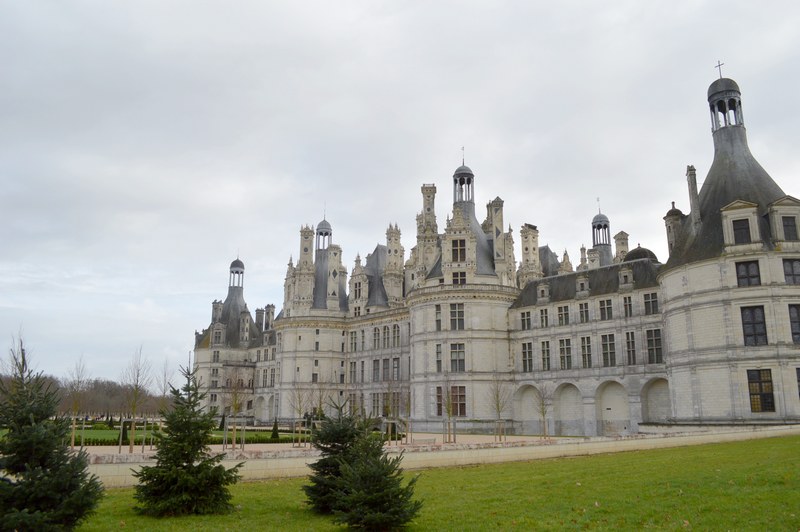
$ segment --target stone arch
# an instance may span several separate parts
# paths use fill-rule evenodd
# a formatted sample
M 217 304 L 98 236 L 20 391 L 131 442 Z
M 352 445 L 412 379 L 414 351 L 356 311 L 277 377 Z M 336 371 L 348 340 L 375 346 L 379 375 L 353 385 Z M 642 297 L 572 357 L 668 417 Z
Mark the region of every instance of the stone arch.
M 630 426 L 630 412 L 627 392 L 621 384 L 615 381 L 606 381 L 599 386 L 596 393 L 596 407 L 597 429 L 598 435 L 605 436 L 616 436 L 627 434 Z
M 643 422 L 665 422 L 670 416 L 671 412 L 669 382 L 663 378 L 655 378 L 646 383 L 642 390 L 641 395 L 642 418 Z
M 537 406 L 540 399 L 540 391 L 534 386 L 526 383 L 516 390 L 513 398 L 514 418 L 520 422 L 520 432 L 523 434 L 543 434 L 540 411 Z
M 583 408 L 583 399 L 580 391 L 575 385 L 568 383 L 558 387 L 555 392 L 553 402 L 553 412 L 555 423 L 555 435 L 564 436 L 581 436 L 585 435 Z

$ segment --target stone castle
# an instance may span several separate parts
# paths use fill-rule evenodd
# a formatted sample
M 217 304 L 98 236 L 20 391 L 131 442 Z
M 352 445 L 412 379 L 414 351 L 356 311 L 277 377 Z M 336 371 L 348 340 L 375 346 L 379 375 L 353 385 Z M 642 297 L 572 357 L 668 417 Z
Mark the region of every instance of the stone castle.
M 612 239 L 609 218 L 600 212 L 591 220 L 592 248 L 582 248 L 578 266 L 539 243 L 537 226 L 526 223 L 519 231 L 518 263 L 511 228 L 504 227 L 502 199 L 489 201 L 482 223 L 477 217 L 475 201 L 476 177 L 467 165 L 457 168 L 452 179 L 453 208 L 441 231 L 435 213 L 436 185 L 421 185 L 422 209 L 417 216 L 416 240 L 407 260 L 398 225 L 389 225 L 385 241 L 363 260 L 357 256 L 349 278 L 329 221 L 300 229 L 300 255 L 288 264 L 282 309 L 276 317 L 273 304 L 250 313 L 243 296 L 244 264 L 238 259 L 232 262 L 226 300 L 212 302 L 211 324 L 195 337 L 195 368 L 208 393 L 207 404 L 259 424 L 293 420 L 337 403 L 364 414 L 412 425 L 416 431 L 436 431 L 454 421 L 461 430 L 492 431 L 501 423 L 509 432 L 566 435 L 622 435 L 666 424 L 800 423 L 800 201 L 785 193 L 750 154 L 744 126 L 740 91 L 733 79 L 714 80 L 708 91 L 715 157 L 699 193 L 694 167 L 688 166 L 689 214 L 672 206 L 664 217 L 669 256 L 664 264 L 646 248 L 628 249 L 628 234 L 619 231 Z

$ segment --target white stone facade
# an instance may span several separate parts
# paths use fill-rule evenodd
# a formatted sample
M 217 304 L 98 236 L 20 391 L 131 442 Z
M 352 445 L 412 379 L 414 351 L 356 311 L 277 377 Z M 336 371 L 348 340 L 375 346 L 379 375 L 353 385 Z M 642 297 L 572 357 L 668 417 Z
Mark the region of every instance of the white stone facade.
M 283 308 L 277 318 L 271 305 L 257 311 L 253 321 L 242 296 L 244 264 L 233 261 L 228 299 L 212 303 L 212 323 L 196 337 L 196 368 L 209 393 L 209 404 L 260 424 L 297 419 L 338 402 L 371 416 L 394 420 L 415 430 L 439 431 L 449 419 L 461 430 L 492 431 L 501 419 L 509 432 L 572 435 L 613 435 L 637 432 L 643 423 L 800 423 L 800 241 L 797 234 L 800 202 L 782 191 L 750 156 L 744 135 L 738 89 L 731 80 L 718 80 L 709 91 L 716 156 L 700 194 L 693 167 L 688 168 L 690 215 L 673 207 L 664 218 L 671 257 L 663 266 L 646 248 L 628 249 L 628 233 L 616 233 L 612 250 L 609 218 L 599 213 L 591 222 L 593 248 L 580 250 L 580 263 L 574 269 L 565 251 L 561 260 L 548 248 L 539 246 L 539 228 L 527 223 L 520 229 L 520 264 L 516 261 L 512 229 L 504 230 L 502 199 L 488 201 L 486 218 L 479 223 L 475 210 L 475 176 L 467 166 L 458 167 L 453 177 L 453 209 L 441 233 L 435 215 L 436 185 L 422 185 L 422 210 L 416 217 L 416 241 L 406 261 L 399 226 L 388 226 L 385 241 L 363 260 L 356 256 L 350 280 L 329 222 L 300 229 L 300 255 L 286 270 Z M 718 118 L 722 93 L 733 118 Z

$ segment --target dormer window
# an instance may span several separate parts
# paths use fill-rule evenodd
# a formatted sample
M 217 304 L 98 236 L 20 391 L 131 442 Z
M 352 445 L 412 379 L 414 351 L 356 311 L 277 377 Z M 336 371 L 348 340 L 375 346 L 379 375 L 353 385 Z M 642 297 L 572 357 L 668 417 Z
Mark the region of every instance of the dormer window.
M 798 239 L 797 218 L 794 216 L 782 216 L 782 223 L 784 236 L 784 240 L 791 241 L 797 241 Z
M 457 239 L 452 241 L 452 262 L 466 262 L 466 240 L 462 239 Z
M 750 225 L 748 219 L 740 219 L 738 220 L 733 220 L 732 222 L 733 228 L 734 244 L 746 244 L 751 243 Z

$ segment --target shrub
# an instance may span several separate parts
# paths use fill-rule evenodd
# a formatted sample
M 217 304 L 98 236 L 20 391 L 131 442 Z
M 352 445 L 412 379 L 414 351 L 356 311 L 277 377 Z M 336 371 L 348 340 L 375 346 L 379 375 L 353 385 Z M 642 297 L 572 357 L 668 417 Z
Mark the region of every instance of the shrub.
M 277 417 L 274 421 L 272 429 L 271 438 L 271 439 L 275 440 L 279 440 L 279 435 Z
M 341 463 L 349 458 L 348 454 L 351 449 L 365 433 L 366 429 L 354 416 L 343 413 L 343 408 L 339 407 L 335 417 L 327 417 L 323 419 L 318 428 L 314 428 L 312 432 L 312 445 L 321 452 L 322 456 L 319 460 L 309 466 L 313 473 L 309 476 L 310 484 L 303 486 L 308 502 L 315 511 L 322 513 L 331 513 L 335 506 L 337 498 L 337 481 L 341 474 L 340 469 Z
M 86 452 L 72 453 L 69 448 L 70 421 L 66 418 L 57 416 L 58 396 L 40 373 L 34 374 L 28 364 L 24 347 L 21 341 L 18 350 L 12 349 L 10 358 L 12 374 L 8 381 L 0 381 L 0 428 L 8 429 L 0 438 L 0 530 L 55 530 L 72 529 L 94 511 L 102 495 L 102 486 L 97 477 L 88 473 Z
M 195 374 L 187 369 L 181 369 L 187 381 L 180 391 L 172 387 L 172 408 L 163 410 L 164 430 L 156 433 L 157 449 L 155 466 L 145 466 L 133 474 L 140 480 L 135 489 L 134 498 L 140 504 L 136 509 L 141 513 L 156 516 L 223 513 L 232 510 L 228 486 L 238 481 L 238 470 L 241 464 L 229 469 L 220 464 L 224 454 L 211 456 L 209 448 L 215 423 L 215 409 L 204 412 L 201 403 L 206 394 L 200 392 Z
M 342 461 L 340 468 L 340 476 L 337 481 L 336 500 L 334 507 L 335 521 L 352 527 L 370 530 L 390 530 L 402 527 L 416 516 L 422 506 L 422 502 L 412 500 L 414 487 L 418 477 L 412 478 L 407 485 L 402 486 L 402 470 L 400 466 L 402 454 L 390 459 L 384 451 L 382 437 L 368 436 L 359 440 L 350 452 L 351 460 Z

